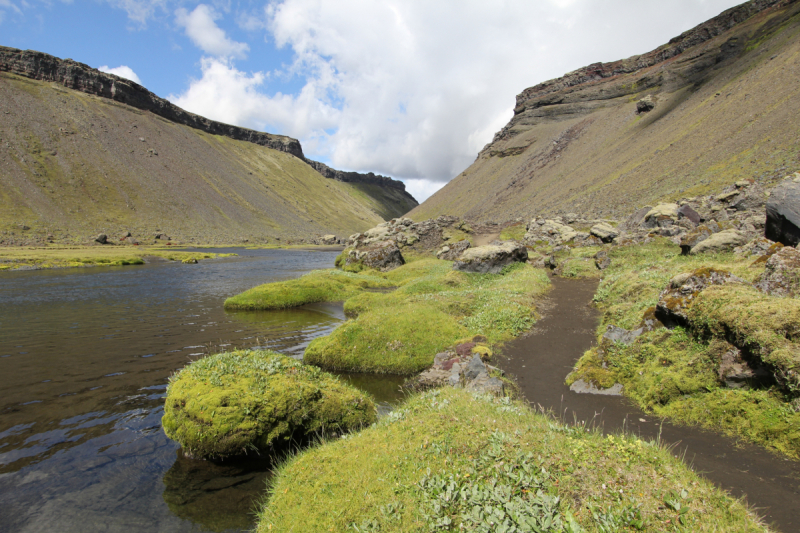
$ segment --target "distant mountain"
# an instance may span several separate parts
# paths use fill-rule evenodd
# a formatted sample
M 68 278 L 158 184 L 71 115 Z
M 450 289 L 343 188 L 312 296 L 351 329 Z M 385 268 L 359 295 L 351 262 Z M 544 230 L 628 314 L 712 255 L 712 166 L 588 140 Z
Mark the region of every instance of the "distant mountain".
M 309 240 L 327 233 L 344 237 L 405 213 L 417 205 L 402 183 L 387 177 L 334 170 L 321 163 L 306 159 L 298 140 L 228 125 L 189 113 L 135 83 L 68 59 L 64 60 L 39 52 L 0 47 L 0 241 L 36 242 L 52 234 L 56 241 L 80 241 L 102 232 L 112 236 L 129 231 L 143 238 L 159 232 L 183 241 L 218 242 Z
M 503 221 L 572 212 L 591 218 L 625 216 L 635 208 L 659 200 L 708 194 L 741 179 L 749 178 L 767 184 L 800 167 L 800 3 L 796 0 L 755 0 L 730 9 L 651 52 L 612 63 L 597 63 L 524 90 L 517 98 L 513 118 L 480 153 L 472 165 L 408 215 L 418 221 L 444 214 L 483 220 Z M 641 32 L 659 21 L 651 19 L 628 31 Z

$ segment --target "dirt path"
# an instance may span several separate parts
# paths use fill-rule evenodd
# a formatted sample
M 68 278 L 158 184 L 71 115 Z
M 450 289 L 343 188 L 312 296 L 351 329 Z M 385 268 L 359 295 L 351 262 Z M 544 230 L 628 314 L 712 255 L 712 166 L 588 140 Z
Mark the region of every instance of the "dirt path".
M 473 237 L 473 246 L 482 246 L 487 245 L 494 240 L 498 239 L 500 234 L 499 232 L 495 233 L 490 233 L 478 234 Z
M 590 421 L 609 433 L 623 428 L 644 438 L 656 438 L 661 430 L 661 440 L 676 444 L 675 454 L 683 457 L 696 471 L 737 497 L 744 497 L 768 523 L 784 533 L 800 531 L 800 463 L 783 459 L 752 445 L 736 446 L 733 440 L 712 432 L 664 423 L 652 415 L 647 415 L 624 398 L 574 393 L 564 384 L 564 380 L 578 358 L 595 343 L 595 332 L 599 319 L 597 311 L 589 305 L 598 282 L 569 280 L 555 277 L 553 289 L 543 311 L 545 315 L 530 333 L 506 345 L 499 366 L 516 378 L 526 399 L 534 406 L 540 405 L 557 413 L 566 421 Z

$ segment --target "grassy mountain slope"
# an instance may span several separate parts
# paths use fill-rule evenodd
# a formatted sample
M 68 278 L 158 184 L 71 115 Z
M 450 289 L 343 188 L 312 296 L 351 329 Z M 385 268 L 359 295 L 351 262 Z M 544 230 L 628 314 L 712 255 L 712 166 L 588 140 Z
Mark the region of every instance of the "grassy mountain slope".
M 293 240 L 331 233 L 344 237 L 377 225 L 388 215 L 394 216 L 416 204 L 404 191 L 325 178 L 300 158 L 289 153 L 195 129 L 115 101 L 65 88 L 57 83 L 34 80 L 4 72 L 0 74 L 0 239 L 36 241 L 51 233 L 59 241 L 82 241 L 101 232 L 114 236 L 131 231 L 135 237 L 147 238 L 159 231 L 181 241 L 221 242 Z M 22 225 L 32 228 L 21 232 Z
M 658 200 L 707 194 L 746 177 L 768 184 L 800 166 L 800 83 L 800 3 L 795 0 L 754 0 L 724 13 L 647 54 L 612 63 L 598 63 L 528 89 L 518 95 L 514 118 L 481 152 L 471 166 L 408 215 L 417 221 L 444 214 L 483 220 L 502 221 L 539 214 L 576 213 L 599 217 L 624 217 L 635 208 Z M 637 102 L 649 95 L 656 105 L 650 112 L 637 113 Z

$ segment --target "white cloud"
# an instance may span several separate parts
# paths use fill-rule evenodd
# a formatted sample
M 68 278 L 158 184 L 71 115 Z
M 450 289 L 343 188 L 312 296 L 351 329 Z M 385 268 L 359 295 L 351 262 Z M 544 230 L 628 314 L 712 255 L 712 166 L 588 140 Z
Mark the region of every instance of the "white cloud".
M 263 12 L 271 41 L 294 52 L 295 62 L 285 71 L 247 73 L 237 70 L 230 61 L 203 58 L 201 79 L 193 80 L 185 93 L 171 97 L 177 104 L 215 119 L 299 137 L 308 156 L 324 159 L 337 168 L 376 172 L 405 179 L 411 192 L 423 198 L 472 163 L 478 152 L 511 117 L 516 95 L 528 87 L 597 61 L 610 61 L 649 51 L 697 24 L 736 4 L 738 0 L 674 0 L 667 11 L 658 0 L 640 0 L 633 9 L 629 1 L 565 0 L 506 0 L 500 4 L 483 0 L 461 0 L 452 2 L 341 0 L 288 0 L 268 3 Z M 296 96 L 270 92 L 269 82 L 277 76 L 296 75 L 306 84 Z M 239 19 L 240 27 L 256 31 L 262 19 L 248 15 Z M 198 43 L 187 26 L 187 34 L 210 55 L 226 56 Z
M 221 28 L 214 22 L 220 17 L 213 8 L 204 4 L 200 4 L 193 11 L 189 12 L 184 7 L 175 11 L 176 23 L 185 29 L 186 34 L 194 44 L 206 53 L 214 56 L 232 58 L 245 58 L 249 49 L 249 45 L 231 40 Z
M 124 65 L 117 67 L 112 68 L 106 65 L 98 67 L 98 70 L 125 78 L 134 82 L 141 85 L 143 84 L 137 74 L 128 66 Z
M 165 9 L 168 0 L 108 0 L 109 4 L 120 9 L 124 10 L 127 14 L 130 20 L 144 26 L 148 19 L 152 18 L 157 12 Z
M 425 179 L 408 179 L 403 180 L 407 190 L 420 204 L 444 186 L 447 182 L 439 181 L 433 181 Z
M 179 95 L 170 95 L 169 100 L 185 109 L 222 122 L 273 132 L 280 131 L 288 135 L 305 138 L 304 149 L 314 146 L 314 137 L 324 137 L 326 129 L 335 128 L 339 120 L 339 111 L 324 103 L 316 82 L 312 80 L 296 95 L 286 95 L 279 93 L 270 96 L 260 91 L 269 76 L 260 72 L 248 74 L 237 69 L 227 61 L 214 58 L 204 57 L 201 61 L 202 78 L 191 81 L 189 90 Z

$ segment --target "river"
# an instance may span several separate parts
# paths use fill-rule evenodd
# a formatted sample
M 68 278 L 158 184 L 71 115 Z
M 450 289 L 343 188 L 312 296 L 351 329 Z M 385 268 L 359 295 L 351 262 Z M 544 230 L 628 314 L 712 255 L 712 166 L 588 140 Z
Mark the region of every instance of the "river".
M 331 331 L 344 317 L 340 304 L 315 304 L 292 310 L 265 312 L 225 312 L 221 306 L 225 298 L 261 283 L 293 278 L 311 270 L 331 267 L 337 252 L 247 249 L 211 249 L 215 252 L 236 252 L 240 256 L 203 261 L 195 265 L 166 262 L 138 266 L 67 269 L 0 273 L 0 488 L 0 525 L 3 532 L 73 531 L 124 532 L 242 531 L 252 527 L 255 503 L 263 496 L 271 465 L 269 459 L 218 464 L 184 458 L 177 444 L 165 437 L 160 422 L 168 376 L 192 360 L 212 351 L 261 346 L 299 357 L 310 340 Z M 401 378 L 341 377 L 377 396 L 383 411 L 401 397 L 397 391 Z

